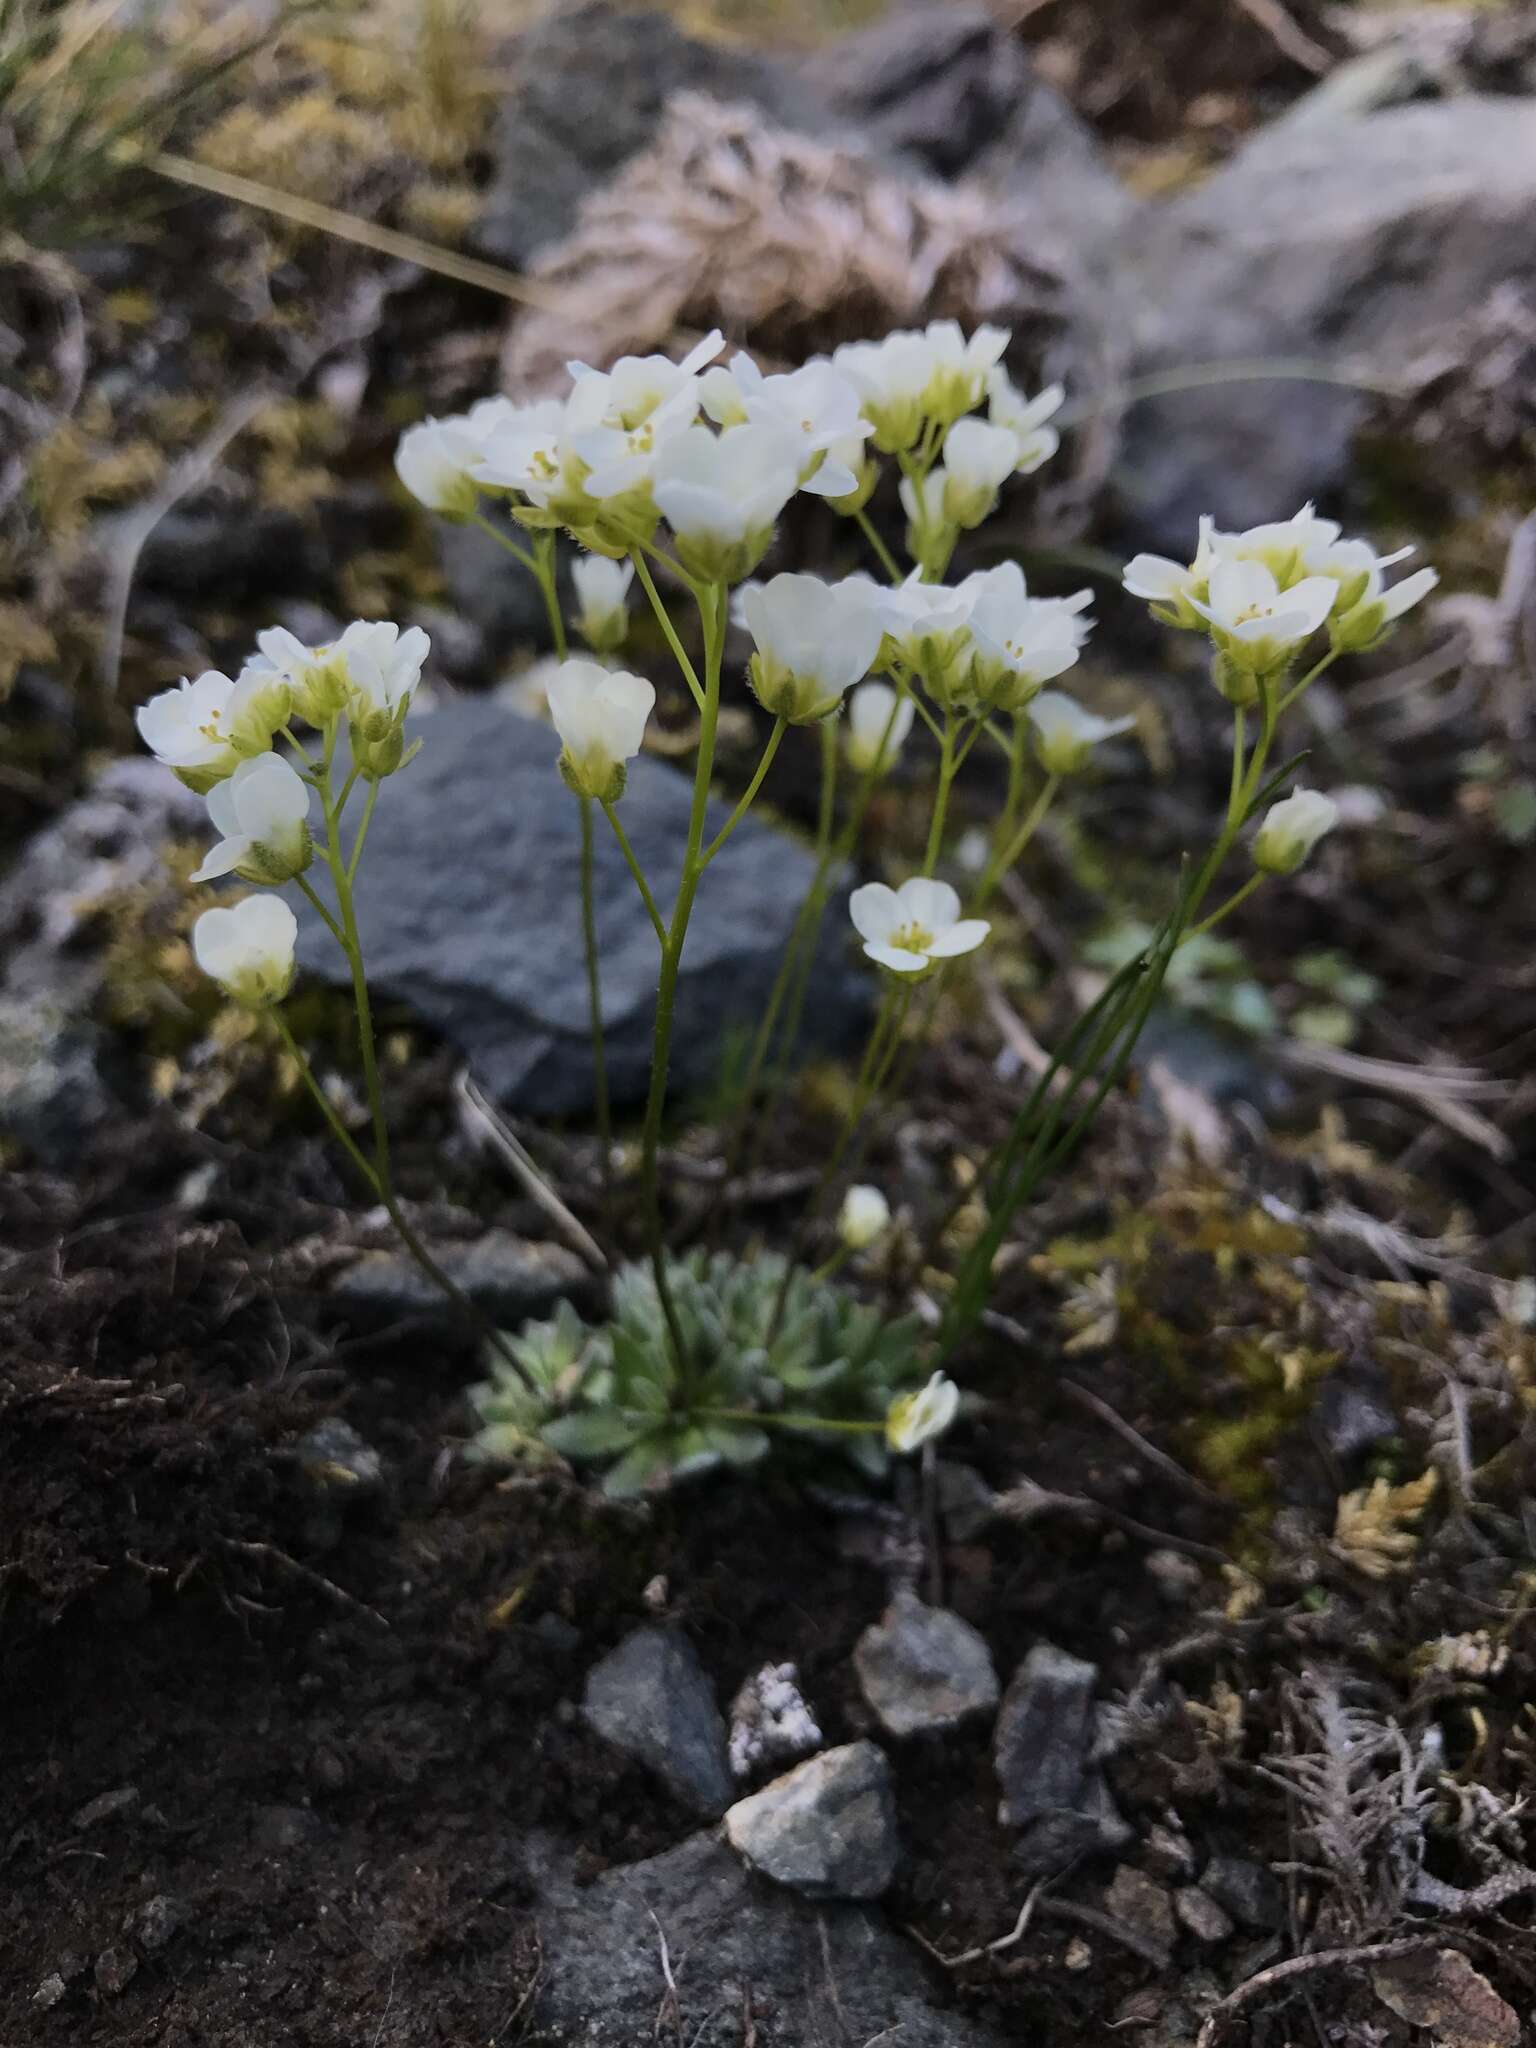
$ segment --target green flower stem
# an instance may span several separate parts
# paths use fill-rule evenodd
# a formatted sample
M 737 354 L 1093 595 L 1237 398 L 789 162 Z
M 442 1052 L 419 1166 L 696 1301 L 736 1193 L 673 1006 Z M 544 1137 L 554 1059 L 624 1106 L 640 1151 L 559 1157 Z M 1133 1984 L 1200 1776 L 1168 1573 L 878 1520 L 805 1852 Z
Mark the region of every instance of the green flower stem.
M 855 1247 L 842 1243 L 835 1252 L 820 1266 L 814 1270 L 810 1277 L 813 1285 L 825 1284 L 833 1279 L 852 1258 Z
M 378 1069 L 371 1005 L 356 915 L 350 865 L 343 853 L 340 836 L 341 805 L 330 798 L 330 778 L 340 720 L 333 720 L 327 731 L 323 781 L 320 791 L 326 831 L 326 859 L 334 885 L 341 928 L 340 942 L 350 970 L 366 1093 L 373 1127 L 376 1169 L 382 1186 L 390 1187 L 389 1139 Z
M 506 532 L 478 511 L 470 515 L 470 522 L 491 537 L 510 555 L 536 577 L 540 578 L 540 569 L 534 553 L 517 542 Z
M 667 942 L 667 928 L 614 805 L 611 801 L 603 801 L 602 807 L 642 899 L 659 943 L 664 949 Z
M 955 742 L 958 728 L 954 712 L 946 705 L 940 739 L 940 758 L 938 786 L 926 846 L 922 871 L 923 876 L 931 877 L 936 869 L 941 849 L 951 790 L 957 766 Z
M 601 1169 L 605 1203 L 612 1209 L 612 1128 L 601 1000 L 599 953 L 594 904 L 592 798 L 583 795 L 579 800 L 581 845 L 580 858 L 580 890 L 593 1064 L 595 1110 L 601 1154 Z
M 713 766 L 720 701 L 722 664 L 727 622 L 727 593 L 724 585 L 700 586 L 698 598 L 705 648 L 705 674 L 698 753 L 688 833 L 678 891 L 663 947 L 655 1016 L 651 1072 L 642 1134 L 642 1201 L 650 1238 L 650 1255 L 657 1294 L 666 1320 L 677 1366 L 680 1398 L 687 1404 L 694 1393 L 694 1362 L 688 1355 L 668 1277 L 659 1183 L 659 1151 L 669 1072 L 675 1003 L 682 956 L 695 897 L 703 871 L 702 847 Z
M 532 557 L 533 571 L 543 597 L 550 626 L 554 650 L 557 660 L 565 661 L 568 651 L 567 635 L 557 589 L 556 537 L 553 532 L 543 532 L 537 536 Z
M 702 1420 L 779 1427 L 846 1434 L 884 1434 L 887 1424 L 882 1420 L 856 1420 L 829 1418 L 798 1413 L 718 1408 L 705 1408 L 694 1411 Z
M 976 914 L 983 910 L 1004 874 L 1012 870 L 1042 823 L 1060 787 L 1061 776 L 1049 775 L 1029 811 L 1008 841 L 999 849 L 995 848 L 975 893 L 971 913 Z
M 865 509 L 861 508 L 854 516 L 867 542 L 884 572 L 893 585 L 903 582 L 903 574 L 893 555 Z
M 375 809 L 380 785 L 376 777 L 370 783 L 363 811 L 347 866 L 347 873 L 349 885 L 355 881 L 362 854 Z M 345 803 L 352 784 L 350 776 L 337 807 L 338 816 Z
M 1262 871 L 1257 871 L 1243 884 L 1215 911 L 1200 922 L 1186 929 L 1180 939 L 1181 945 L 1209 931 L 1224 919 L 1261 886 L 1267 877 Z
M 738 826 L 758 794 L 781 743 L 788 721 L 780 715 L 776 721 L 759 763 L 745 791 L 725 824 L 701 855 L 701 865 L 708 867 Z
M 1231 776 L 1227 816 L 1229 823 L 1237 813 L 1239 797 L 1244 783 L 1245 765 L 1246 717 L 1244 706 L 1238 705 L 1234 710 L 1233 746 Z
M 1324 656 L 1291 688 L 1279 702 L 1276 712 L 1276 718 L 1301 697 L 1304 693 L 1340 656 L 1344 649 L 1333 648 Z
M 706 693 L 683 646 L 646 563 L 643 550 L 637 546 L 630 551 L 630 557 L 666 640 L 701 714 L 705 711 Z M 702 616 L 703 602 L 701 597 L 700 602 Z
M 393 1191 L 361 1151 L 330 1102 L 280 1010 L 272 1005 L 263 1011 L 295 1065 L 306 1088 L 320 1110 L 332 1134 L 390 1220 L 391 1225 L 422 1272 L 483 1336 L 492 1342 L 530 1394 L 539 1391 L 494 1324 L 431 1254 L 406 1218 Z
M 323 900 L 304 874 L 294 877 L 298 887 L 323 921 L 337 943 L 345 949 L 345 940 L 341 927 Z

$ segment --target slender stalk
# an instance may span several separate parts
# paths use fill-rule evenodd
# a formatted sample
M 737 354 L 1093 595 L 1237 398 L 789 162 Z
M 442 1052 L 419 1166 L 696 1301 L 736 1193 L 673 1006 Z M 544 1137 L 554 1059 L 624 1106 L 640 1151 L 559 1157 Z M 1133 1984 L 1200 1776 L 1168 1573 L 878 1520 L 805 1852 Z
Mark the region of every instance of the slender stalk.
M 539 565 L 533 552 L 523 546 L 479 511 L 470 514 L 470 522 L 494 540 L 510 555 L 538 579 L 540 574 Z
M 973 913 L 983 910 L 1001 878 L 1015 866 L 1043 821 L 1060 787 L 1061 777 L 1052 774 L 1046 780 L 1029 811 L 1010 839 L 1000 849 L 995 848 L 976 890 L 972 908 Z
M 1314 665 L 1281 699 L 1276 709 L 1276 717 L 1290 707 L 1339 657 L 1343 650 L 1334 647 Z
M 341 927 L 319 894 L 305 875 L 301 874 L 295 877 L 298 887 L 323 921 L 337 943 L 345 948 L 345 941 Z
M 768 772 L 787 728 L 787 720 L 780 715 L 776 721 L 761 758 L 751 780 L 727 821 L 701 855 L 701 865 L 707 867 L 720 851 L 736 829 L 755 799 Z
M 651 1262 L 657 1294 L 667 1325 L 677 1367 L 680 1394 L 686 1406 L 693 1392 L 694 1362 L 688 1354 L 670 1285 L 660 1204 L 659 1150 L 668 1079 L 677 987 L 689 922 L 703 868 L 702 851 L 720 705 L 721 675 L 727 618 L 725 588 L 717 585 L 699 588 L 698 599 L 705 644 L 705 673 L 698 754 L 688 833 L 678 891 L 663 947 L 655 1016 L 651 1072 L 642 1134 L 642 1197 L 649 1233 Z
M 556 550 L 556 535 L 552 532 L 538 534 L 533 552 L 533 572 L 541 590 L 551 631 L 553 647 L 557 659 L 564 661 L 569 651 L 563 615 L 558 596 Z
M 884 572 L 893 584 L 899 584 L 904 580 L 902 572 L 890 550 L 865 510 L 861 508 L 854 516 L 866 540 Z
M 1181 944 L 1206 933 L 1223 920 L 1261 886 L 1266 877 L 1263 871 L 1255 873 L 1230 896 L 1220 907 L 1199 923 L 1191 926 L 1182 935 Z
M 337 728 L 334 723 L 328 734 L 325 768 L 325 784 L 320 791 L 326 827 L 326 857 L 334 884 L 341 927 L 341 944 L 349 965 L 367 1098 L 373 1128 L 376 1164 L 380 1182 L 387 1188 L 390 1184 L 389 1138 L 378 1069 L 371 1004 L 357 922 L 350 867 L 342 851 L 340 836 L 340 806 L 332 802 L 328 787 Z
M 884 1433 L 887 1424 L 882 1420 L 859 1420 L 828 1418 L 792 1412 L 745 1410 L 712 1407 L 698 1411 L 702 1419 L 848 1434 Z
M 592 799 L 583 795 L 579 800 L 581 845 L 580 858 L 580 890 L 593 1064 L 594 1100 L 601 1155 L 601 1169 L 605 1203 L 612 1210 L 612 1129 L 601 998 L 598 939 L 596 927 L 594 895 Z
M 641 547 L 631 549 L 631 559 L 675 660 L 701 713 L 705 710 L 705 693 L 652 577 Z M 704 601 L 700 598 L 701 616 Z
M 380 785 L 378 780 L 374 778 L 370 783 L 362 815 L 347 865 L 347 876 L 349 884 L 354 883 L 376 804 Z M 337 806 L 338 816 L 345 803 L 351 787 L 351 777 Z
M 951 788 L 957 767 L 955 749 L 957 723 L 954 712 L 946 704 L 940 740 L 941 750 L 937 791 L 926 845 L 922 872 L 925 877 L 931 877 L 936 868 L 941 850 Z
M 605 800 L 602 807 L 642 899 L 659 943 L 665 948 L 667 940 L 667 928 L 613 803 Z

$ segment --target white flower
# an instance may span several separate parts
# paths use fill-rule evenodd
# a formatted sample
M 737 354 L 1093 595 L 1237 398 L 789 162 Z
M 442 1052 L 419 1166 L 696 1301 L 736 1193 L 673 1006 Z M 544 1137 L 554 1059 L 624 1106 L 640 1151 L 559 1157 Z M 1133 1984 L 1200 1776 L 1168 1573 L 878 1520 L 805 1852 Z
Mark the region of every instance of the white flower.
M 402 631 L 396 623 L 359 621 L 349 624 L 335 644 L 333 652 L 343 664 L 350 684 L 349 715 L 372 737 L 380 736 L 381 725 L 398 724 L 408 709 L 430 649 L 430 638 L 419 626 Z
M 1196 609 L 1194 600 L 1206 598 L 1209 575 L 1217 560 L 1214 522 L 1207 516 L 1200 521 L 1198 546 L 1193 561 L 1186 565 L 1167 557 L 1140 552 L 1125 567 L 1122 579 L 1125 590 L 1147 601 L 1156 617 L 1168 624 L 1192 630 L 1204 630 L 1206 622 Z
M 1282 590 L 1273 571 L 1260 560 L 1219 558 L 1209 574 L 1207 599 L 1190 598 L 1193 608 L 1212 625 L 1217 648 L 1228 657 L 1239 676 L 1257 677 L 1282 668 L 1295 652 L 1322 625 L 1338 598 L 1339 586 L 1330 576 L 1311 576 Z M 1245 701 L 1239 684 L 1234 701 Z M 1223 684 L 1230 696 L 1234 688 Z
M 1045 683 L 1075 665 L 1092 623 L 1078 616 L 1092 598 L 1087 590 L 1065 600 L 1044 600 L 1028 597 L 1023 572 L 1016 563 L 1006 563 L 980 577 L 968 618 L 974 652 L 971 687 L 980 702 L 1005 711 L 1020 711 Z
M 1234 534 L 1210 530 L 1209 543 L 1214 560 L 1257 562 L 1268 568 L 1282 587 L 1294 584 L 1302 575 L 1307 557 L 1337 542 L 1341 530 L 1337 522 L 1319 518 L 1310 501 L 1287 521 L 1268 522 Z
M 950 1427 L 958 1411 L 960 1396 L 956 1385 L 937 1370 L 922 1389 L 892 1401 L 887 1413 L 886 1436 L 888 1447 L 899 1454 L 909 1453 L 942 1434 Z
M 858 774 L 884 774 L 893 766 L 914 722 L 915 708 L 910 696 L 901 697 L 886 683 L 871 680 L 854 690 L 848 701 L 846 748 L 849 763 Z
M 502 417 L 485 436 L 471 474 L 480 485 L 514 492 L 539 509 L 549 509 L 573 493 L 579 498 L 579 485 L 572 480 L 566 438 L 568 409 L 562 400 L 544 399 L 516 408 Z
M 1315 550 L 1306 565 L 1316 573 L 1336 579 L 1340 592 L 1328 625 L 1333 646 L 1341 652 L 1361 651 L 1376 645 L 1390 626 L 1438 585 L 1438 573 L 1427 566 L 1387 589 L 1382 571 L 1409 557 L 1415 550 L 1410 546 L 1380 557 L 1365 540 L 1346 540 Z
M 785 573 L 744 592 L 741 605 L 743 618 L 758 650 L 749 667 L 752 686 L 764 708 L 797 724 L 821 719 L 836 707 L 845 692 L 868 673 L 880 649 L 884 625 L 866 584 L 852 580 L 832 585 L 810 575 Z
M 312 856 L 308 820 L 310 788 L 283 758 L 270 753 L 240 762 L 229 777 L 207 792 L 209 818 L 222 837 L 190 880 L 197 884 L 233 872 L 251 881 L 273 884 L 292 879 L 307 867 Z
M 861 1251 L 873 1244 L 888 1230 L 891 1220 L 891 1211 L 886 1198 L 880 1189 L 871 1185 L 853 1185 L 847 1190 L 840 1208 L 837 1226 L 842 1243 L 851 1251 Z
M 878 342 L 848 343 L 834 353 L 833 364 L 859 391 L 864 417 L 870 422 L 876 446 L 892 454 L 912 447 L 930 418 L 948 425 L 981 401 L 989 375 L 1007 347 L 1008 332 L 984 325 L 967 339 L 955 321 L 934 321 L 924 331 L 897 330 Z
M 1090 712 L 1063 692 L 1046 691 L 1034 698 L 1028 707 L 1037 758 L 1049 774 L 1063 776 L 1079 772 L 1088 764 L 1094 745 L 1130 730 L 1136 722 L 1131 716 L 1109 721 Z
M 1018 444 L 1017 473 L 1030 475 L 1054 455 L 1060 447 L 1060 432 L 1048 424 L 1065 402 L 1065 388 L 1059 383 L 1044 388 L 1033 400 L 1026 400 L 1013 383 L 1001 363 L 992 370 L 988 379 L 989 417 L 994 424 L 1012 431 Z
M 578 602 L 577 628 L 596 652 L 612 652 L 621 647 L 628 631 L 627 595 L 635 573 L 633 563 L 590 553 L 579 556 L 572 566 L 572 578 Z
M 1017 468 L 1020 441 L 1012 429 L 971 418 L 961 418 L 948 430 L 943 449 L 945 480 L 943 504 L 946 517 L 954 524 L 969 529 L 981 525 L 994 508 L 1001 485 Z
M 242 758 L 265 750 L 287 715 L 287 693 L 265 676 L 243 675 L 238 683 L 218 671 L 207 671 L 151 698 L 136 714 L 136 725 L 147 747 L 190 787 L 202 793 L 231 773 Z
M 287 994 L 294 975 L 297 922 L 292 909 L 278 896 L 257 894 L 229 907 L 206 910 L 195 922 L 191 936 L 194 955 L 201 970 L 239 1000 L 253 1005 L 279 1001 Z
M 775 429 L 748 424 L 717 436 L 704 426 L 692 426 L 663 444 L 656 462 L 653 483 L 654 502 L 672 528 L 683 565 L 707 580 L 735 582 L 748 574 L 766 550 L 777 518 L 799 485 L 792 451 Z
M 922 556 L 930 537 L 941 535 L 950 522 L 946 507 L 949 478 L 944 466 L 938 463 L 921 478 L 913 476 L 903 478 L 899 487 L 900 501 L 909 521 L 908 552 L 914 556 Z
M 550 717 L 562 742 L 560 769 L 569 787 L 577 794 L 606 802 L 616 801 L 624 791 L 627 762 L 640 752 L 647 721 L 654 706 L 656 692 L 649 681 L 629 673 L 611 671 L 591 661 L 575 659 L 564 662 L 546 687 Z
M 293 712 L 320 728 L 345 707 L 350 694 L 350 682 L 336 643 L 308 647 L 286 628 L 274 627 L 257 633 L 257 651 L 248 661 L 240 680 L 261 677 L 288 685 Z
M 472 473 L 483 451 L 484 442 L 464 415 L 440 419 L 430 418 L 407 430 L 398 442 L 394 460 L 396 472 L 408 491 L 427 508 L 449 518 L 463 520 L 475 511 L 479 493 Z
M 925 408 L 932 415 L 947 422 L 956 419 L 980 403 L 987 391 L 989 378 L 1005 352 L 1010 338 L 1010 331 L 983 324 L 967 338 L 954 320 L 931 321 L 922 336 L 931 354 L 932 368 L 925 396 Z
M 890 654 L 917 672 L 934 695 L 944 702 L 959 672 L 968 661 L 970 646 L 968 623 L 975 587 L 925 583 L 916 570 L 902 584 L 892 588 L 876 588 Z
M 893 972 L 910 976 L 927 974 L 937 962 L 968 953 L 982 944 L 991 928 L 986 921 L 960 918 L 960 899 L 950 884 L 915 876 L 895 891 L 880 883 L 869 883 L 852 892 L 849 907 L 851 920 L 863 941 L 865 955 Z
M 1299 788 L 1291 796 L 1271 806 L 1252 844 L 1255 865 L 1265 873 L 1287 875 L 1301 867 L 1319 840 L 1335 826 L 1339 815 L 1337 804 L 1324 794 Z
M 680 363 L 660 354 L 621 357 L 606 373 L 575 360 L 566 365 L 574 381 L 573 420 L 634 430 L 665 408 L 675 408 L 680 400 L 687 407 L 690 420 L 696 414 L 700 400 L 699 372 L 718 355 L 725 342 L 718 328 L 706 335 Z
M 776 431 L 795 456 L 800 488 L 828 498 L 848 497 L 858 489 L 862 470 L 863 442 L 871 430 L 861 413 L 861 396 L 855 385 L 826 358 L 813 359 L 792 372 L 766 377 L 749 356 L 739 354 L 725 374 L 732 379 L 740 406 L 740 420 L 721 419 L 721 425 L 756 424 Z M 714 393 L 717 405 L 723 395 L 718 385 Z

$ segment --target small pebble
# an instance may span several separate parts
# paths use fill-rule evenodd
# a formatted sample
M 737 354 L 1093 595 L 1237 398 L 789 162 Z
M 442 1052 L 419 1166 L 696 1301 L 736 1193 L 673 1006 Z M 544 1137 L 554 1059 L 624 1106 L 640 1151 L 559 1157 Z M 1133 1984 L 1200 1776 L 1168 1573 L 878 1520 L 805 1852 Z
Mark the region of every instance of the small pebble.
M 108 1996 L 119 1996 L 136 1974 L 139 1966 L 138 1957 L 128 1944 L 108 1946 L 97 1958 L 94 1969 L 94 1977 L 97 1987 Z
M 32 2004 L 40 2010 L 50 2010 L 66 1996 L 67 1987 L 63 1978 L 56 1971 L 42 1980 L 32 1997 Z
M 1218 1902 L 1198 1886 L 1184 1886 L 1175 1894 L 1174 1909 L 1180 1924 L 1198 1940 L 1212 1945 L 1230 1939 L 1235 1930 L 1233 1921 Z
M 1093 1952 L 1089 1944 L 1080 1937 L 1073 1937 L 1069 1942 L 1063 1955 L 1063 1966 L 1073 1972 L 1081 1972 L 1089 1968 L 1093 1959 Z
M 79 1829 L 88 1829 L 103 1821 L 124 1814 L 137 1805 L 140 1795 L 137 1787 L 125 1786 L 99 1795 L 78 1810 L 74 1816 L 73 1825 Z

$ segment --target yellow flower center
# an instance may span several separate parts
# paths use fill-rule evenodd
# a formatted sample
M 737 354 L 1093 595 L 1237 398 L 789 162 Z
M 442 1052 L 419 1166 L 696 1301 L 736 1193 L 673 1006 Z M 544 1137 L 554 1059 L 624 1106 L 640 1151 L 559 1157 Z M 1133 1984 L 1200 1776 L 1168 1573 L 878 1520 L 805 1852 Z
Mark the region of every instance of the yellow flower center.
M 915 921 L 893 931 L 889 942 L 892 947 L 918 954 L 926 954 L 934 942 L 934 934 Z

